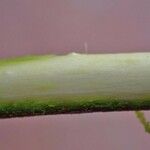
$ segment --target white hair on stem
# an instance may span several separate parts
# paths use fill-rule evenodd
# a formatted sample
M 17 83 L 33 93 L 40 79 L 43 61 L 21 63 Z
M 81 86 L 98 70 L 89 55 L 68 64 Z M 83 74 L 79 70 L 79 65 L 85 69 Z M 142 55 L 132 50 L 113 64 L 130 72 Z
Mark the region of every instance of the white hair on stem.
M 85 54 L 88 54 L 88 46 L 87 42 L 84 42 L 84 50 Z

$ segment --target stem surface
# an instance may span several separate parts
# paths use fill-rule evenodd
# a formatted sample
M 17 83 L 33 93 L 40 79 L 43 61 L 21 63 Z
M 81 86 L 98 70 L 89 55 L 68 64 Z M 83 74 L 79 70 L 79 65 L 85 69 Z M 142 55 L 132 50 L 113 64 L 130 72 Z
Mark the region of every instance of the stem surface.
M 71 54 L 60 56 L 53 55 L 25 57 L 0 61 L 0 117 L 11 117 L 32 115 L 36 115 L 60 113 L 85 112 L 96 111 L 128 110 L 150 109 L 150 53 L 141 53 L 119 54 L 83 54 L 71 53 Z

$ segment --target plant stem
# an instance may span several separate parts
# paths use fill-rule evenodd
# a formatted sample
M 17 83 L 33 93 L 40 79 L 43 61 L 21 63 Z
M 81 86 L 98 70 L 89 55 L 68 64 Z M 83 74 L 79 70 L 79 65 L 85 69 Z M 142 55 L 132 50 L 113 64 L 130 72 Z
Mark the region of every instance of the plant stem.
M 91 111 L 101 111 L 122 110 L 149 109 L 150 107 L 150 53 L 141 53 L 119 54 L 83 54 L 71 53 L 71 54 L 60 56 L 53 55 L 49 56 L 38 56 L 19 58 L 0 61 L 0 117 L 11 117 L 31 115 L 49 114 L 58 113 L 84 112 Z

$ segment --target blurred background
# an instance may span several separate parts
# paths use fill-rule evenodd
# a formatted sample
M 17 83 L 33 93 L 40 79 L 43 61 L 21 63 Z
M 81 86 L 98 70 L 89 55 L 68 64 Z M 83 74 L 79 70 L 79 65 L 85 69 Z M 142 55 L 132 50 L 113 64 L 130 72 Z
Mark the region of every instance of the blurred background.
M 87 49 L 88 53 L 97 53 L 120 52 L 150 51 L 150 8 L 150 0 L 78 0 L 0 0 L 0 57 L 6 57 L 35 54 L 49 54 L 54 53 L 61 54 L 71 52 L 78 52 L 85 53 L 85 49 Z

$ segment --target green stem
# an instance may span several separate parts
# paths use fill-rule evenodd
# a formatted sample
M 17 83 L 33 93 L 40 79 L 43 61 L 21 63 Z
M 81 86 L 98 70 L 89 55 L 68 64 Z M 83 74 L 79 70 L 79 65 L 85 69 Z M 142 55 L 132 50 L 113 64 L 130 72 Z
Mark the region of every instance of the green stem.
M 84 112 L 91 111 L 103 111 L 122 110 L 149 109 L 150 107 L 150 53 L 141 53 L 119 54 L 80 54 L 73 53 L 63 56 L 58 56 L 54 55 L 48 56 L 39 56 L 19 58 L 0 61 L 0 117 L 10 117 L 31 115 L 35 115 L 59 113 Z
M 150 133 L 150 122 L 146 120 L 144 113 L 145 112 L 139 111 L 134 112 L 136 113 L 136 115 L 140 122 L 143 126 L 145 130 L 145 132 Z

